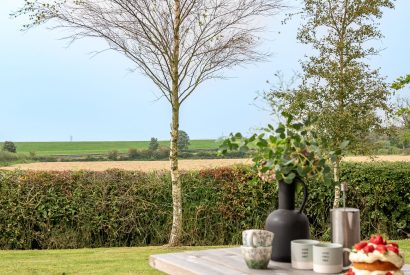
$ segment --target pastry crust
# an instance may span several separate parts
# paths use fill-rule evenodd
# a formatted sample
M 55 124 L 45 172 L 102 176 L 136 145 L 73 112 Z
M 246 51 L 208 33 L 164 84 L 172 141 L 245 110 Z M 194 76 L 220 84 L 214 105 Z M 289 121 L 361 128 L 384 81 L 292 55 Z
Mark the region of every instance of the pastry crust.
M 356 262 L 354 262 L 353 265 L 356 269 L 371 271 L 393 271 L 400 270 L 400 268 L 398 268 L 393 264 L 389 262 L 376 261 L 372 263 Z

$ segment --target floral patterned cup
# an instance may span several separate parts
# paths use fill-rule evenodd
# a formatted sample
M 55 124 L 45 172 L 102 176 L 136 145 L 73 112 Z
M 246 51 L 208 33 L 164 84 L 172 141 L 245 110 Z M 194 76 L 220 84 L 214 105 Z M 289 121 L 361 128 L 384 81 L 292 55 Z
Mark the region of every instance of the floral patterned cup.
M 272 250 L 272 243 L 274 235 L 271 231 L 261 230 L 251 229 L 253 230 L 246 230 L 242 232 L 242 236 L 243 246 L 241 246 L 241 251 L 243 255 L 245 261 L 248 267 L 252 269 L 266 269 L 268 265 L 271 258 Z
M 271 247 L 274 235 L 272 232 L 264 230 L 258 230 L 252 229 L 250 230 L 246 230 L 242 232 L 242 238 L 243 246 L 246 247 Z
M 241 246 L 241 251 L 245 261 L 247 265 L 250 269 L 267 269 L 269 262 L 271 258 L 272 248 L 271 246 L 263 247 L 253 247 Z

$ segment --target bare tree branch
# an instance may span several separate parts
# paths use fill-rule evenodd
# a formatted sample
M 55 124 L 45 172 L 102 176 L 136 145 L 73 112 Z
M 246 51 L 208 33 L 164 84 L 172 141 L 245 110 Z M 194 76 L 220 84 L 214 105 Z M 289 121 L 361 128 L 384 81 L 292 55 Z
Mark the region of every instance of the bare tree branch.
M 121 52 L 134 62 L 137 67 L 155 83 L 166 98 L 170 101 L 171 97 L 171 73 L 173 37 L 174 8 L 175 2 L 171 0 L 61 0 L 54 1 L 39 0 L 26 0 L 24 6 L 13 15 L 28 14 L 30 21 L 27 28 L 52 20 L 54 25 L 53 29 L 60 28 L 66 28 L 72 31 L 72 35 L 64 37 L 70 44 L 76 40 L 86 37 L 103 38 L 108 44 L 110 49 Z M 181 4 L 180 30 L 181 38 L 178 64 L 179 82 L 179 99 L 181 104 L 202 83 L 208 79 L 215 78 L 222 78 L 221 71 L 240 64 L 261 61 L 265 59 L 267 55 L 255 50 L 259 42 L 258 36 L 263 29 L 257 26 L 258 17 L 276 14 L 283 6 L 280 0 L 183 0 Z

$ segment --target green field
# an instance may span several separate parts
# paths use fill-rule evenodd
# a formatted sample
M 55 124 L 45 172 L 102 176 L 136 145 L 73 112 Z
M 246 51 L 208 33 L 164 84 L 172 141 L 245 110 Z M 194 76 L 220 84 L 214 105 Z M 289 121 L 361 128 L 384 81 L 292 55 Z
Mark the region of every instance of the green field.
M 105 154 L 110 151 L 117 150 L 120 152 L 125 153 L 131 148 L 140 149 L 148 149 L 149 141 L 91 141 L 87 142 L 15 142 L 18 153 L 23 153 L 27 154 L 34 151 L 36 155 L 41 156 L 66 155 L 74 155 L 97 154 Z M 218 149 L 218 143 L 214 140 L 191 140 L 191 144 L 188 148 L 193 150 L 200 149 Z M 161 146 L 169 146 L 169 141 L 159 141 Z M 0 142 L 0 148 L 2 145 Z

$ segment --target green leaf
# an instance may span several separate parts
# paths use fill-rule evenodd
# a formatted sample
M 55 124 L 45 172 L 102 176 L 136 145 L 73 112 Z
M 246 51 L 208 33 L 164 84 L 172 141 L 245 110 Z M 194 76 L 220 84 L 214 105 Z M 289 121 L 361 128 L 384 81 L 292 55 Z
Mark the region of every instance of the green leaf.
M 230 147 L 230 150 L 238 150 L 239 146 L 238 144 L 234 143 L 232 143 Z
M 268 144 L 266 140 L 262 139 L 260 139 L 256 144 L 259 148 L 263 148 L 267 147 Z
M 292 180 L 296 177 L 296 174 L 292 172 L 286 177 Z
M 340 145 L 339 148 L 342 150 L 346 148 L 347 148 L 348 144 L 349 146 L 350 141 L 348 140 L 343 141 Z
M 256 134 L 255 134 L 251 136 L 248 140 L 249 143 L 253 142 L 253 140 L 254 142 L 256 138 Z
M 303 169 L 303 168 L 299 166 L 299 167 L 296 168 L 296 170 L 299 176 L 303 178 L 304 176 L 305 178 L 306 174 Z
M 298 184 L 296 186 L 296 191 L 295 189 L 296 194 L 298 194 L 303 190 L 303 186 L 299 181 Z
M 284 183 L 291 184 L 293 181 L 293 179 L 289 179 L 288 177 L 284 177 L 283 180 L 286 182 Z
M 290 124 L 292 121 L 294 117 L 290 113 L 286 112 L 282 112 L 282 116 L 286 118 L 287 120 L 287 124 Z
M 285 132 L 285 128 L 281 123 L 278 128 L 277 128 L 275 132 L 278 133 L 284 133 Z
M 291 127 L 294 129 L 299 130 L 303 128 L 303 124 L 299 123 L 294 123 L 296 124 L 292 124 Z
M 294 162 L 293 158 L 292 160 L 287 161 L 282 165 L 286 166 L 290 165 L 294 163 Z
M 320 159 L 319 164 L 319 166 L 324 166 L 326 162 L 326 160 L 324 159 Z

